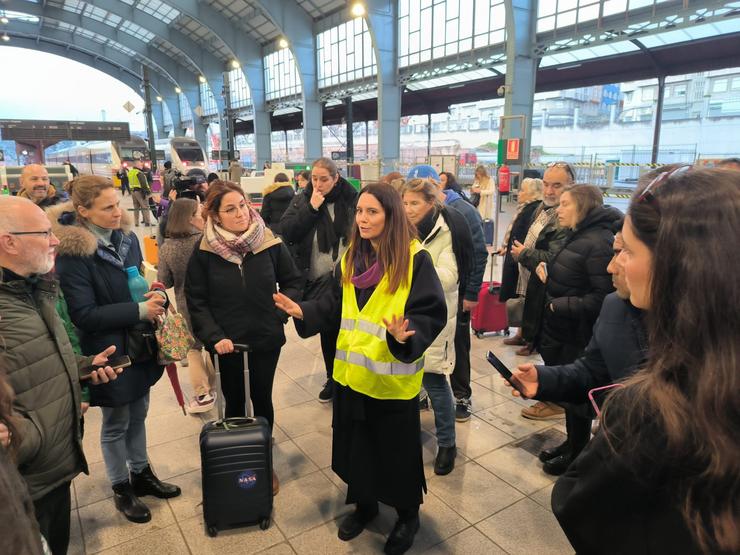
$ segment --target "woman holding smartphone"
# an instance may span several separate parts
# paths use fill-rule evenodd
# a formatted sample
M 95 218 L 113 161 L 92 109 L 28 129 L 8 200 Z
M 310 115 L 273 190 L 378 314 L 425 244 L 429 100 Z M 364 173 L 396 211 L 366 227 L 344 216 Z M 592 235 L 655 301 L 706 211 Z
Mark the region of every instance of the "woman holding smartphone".
M 623 249 L 618 258 L 630 290 L 630 303 L 648 312 L 649 353 L 645 367 L 613 392 L 604 407 L 601 429 L 556 484 L 552 496 L 553 511 L 577 553 L 608 553 L 735 554 L 740 552 L 740 453 L 738 397 L 738 369 L 740 365 L 740 289 L 738 282 L 737 238 L 740 227 L 740 172 L 683 168 L 663 173 L 634 195 L 623 227 Z
M 406 216 L 398 192 L 388 184 L 369 184 L 359 194 L 349 247 L 335 273 L 337 280 L 334 294 L 300 304 L 281 294 L 274 295 L 276 305 L 295 318 L 298 331 L 304 338 L 317 333 L 325 320 L 333 320 L 339 328 L 334 365 L 335 394 L 333 420 L 332 469 L 348 485 L 347 502 L 356 504 L 356 510 L 340 522 L 338 537 L 347 542 L 359 534 L 378 515 L 378 501 L 394 507 L 398 514 L 398 520 L 386 543 L 385 554 L 400 554 L 409 549 L 419 528 L 419 507 L 426 487 L 422 463 L 418 398 L 424 370 L 424 354 L 445 325 L 447 314 L 443 290 L 429 254 L 420 245 L 413 227 Z

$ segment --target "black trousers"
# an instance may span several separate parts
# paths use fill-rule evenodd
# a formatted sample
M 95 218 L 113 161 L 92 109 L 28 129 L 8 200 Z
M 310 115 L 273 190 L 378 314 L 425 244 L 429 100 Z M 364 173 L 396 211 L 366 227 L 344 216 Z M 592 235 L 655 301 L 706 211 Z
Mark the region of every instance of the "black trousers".
M 333 374 L 333 366 L 336 353 L 336 346 L 339 330 L 338 328 L 325 331 L 321 331 L 320 336 L 321 348 L 326 370 L 327 379 L 331 379 Z
M 254 415 L 265 417 L 272 428 L 274 421 L 274 411 L 272 401 L 272 392 L 275 372 L 280 353 L 280 348 L 273 350 L 248 352 L 250 395 L 254 410 Z M 226 417 L 246 416 L 243 353 L 232 353 L 219 357 L 221 380 L 221 388 L 226 403 L 225 412 Z
M 471 343 L 470 332 L 470 311 L 464 311 L 459 307 L 457 317 L 457 325 L 454 338 L 455 356 L 456 360 L 454 370 L 450 377 L 451 386 L 455 399 L 466 398 L 470 398 L 472 394 L 470 383 L 471 379 L 470 354 Z
M 34 502 L 35 514 L 42 534 L 46 539 L 53 555 L 66 555 L 70 538 L 71 490 L 71 483 L 67 482 L 59 486 Z
M 565 410 L 565 417 L 567 436 L 567 442 L 571 453 L 574 458 L 581 452 L 590 439 L 591 423 L 591 411 L 585 399 L 583 403 L 572 404 L 568 403 L 559 403 Z M 581 355 L 583 348 L 579 345 L 560 343 L 549 340 L 547 334 L 540 339 L 539 351 L 546 365 L 551 366 L 570 363 L 574 361 Z

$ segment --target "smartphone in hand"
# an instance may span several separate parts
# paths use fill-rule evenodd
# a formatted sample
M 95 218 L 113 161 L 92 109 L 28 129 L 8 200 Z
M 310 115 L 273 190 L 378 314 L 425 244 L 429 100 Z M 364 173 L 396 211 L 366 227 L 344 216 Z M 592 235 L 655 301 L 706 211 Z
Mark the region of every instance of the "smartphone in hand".
M 487 353 L 487 360 L 497 371 L 505 379 L 518 391 L 523 398 L 528 398 L 526 394 L 525 389 L 521 382 L 517 379 L 501 360 L 490 351 Z
M 86 380 L 91 379 L 93 370 L 97 370 L 106 366 L 110 366 L 111 368 L 115 370 L 131 366 L 132 363 L 130 359 L 127 355 L 124 355 L 110 358 L 105 365 L 98 365 L 92 366 L 87 368 L 88 371 L 80 377 L 80 380 Z

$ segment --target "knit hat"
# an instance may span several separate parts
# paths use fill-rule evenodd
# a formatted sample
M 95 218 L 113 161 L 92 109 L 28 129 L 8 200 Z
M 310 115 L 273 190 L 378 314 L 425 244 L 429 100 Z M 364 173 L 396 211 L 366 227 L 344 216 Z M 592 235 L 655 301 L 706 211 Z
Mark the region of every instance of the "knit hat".
M 439 182 L 440 178 L 438 173 L 432 166 L 428 165 L 419 165 L 412 167 L 407 176 L 407 180 L 418 178 L 423 179 L 430 179 Z

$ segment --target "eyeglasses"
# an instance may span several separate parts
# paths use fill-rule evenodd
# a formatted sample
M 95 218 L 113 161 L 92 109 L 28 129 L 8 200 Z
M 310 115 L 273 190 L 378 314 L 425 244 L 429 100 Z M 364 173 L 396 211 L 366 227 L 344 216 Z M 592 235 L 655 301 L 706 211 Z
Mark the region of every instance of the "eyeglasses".
M 30 231 L 16 232 L 12 231 L 7 233 L 10 235 L 20 236 L 27 235 L 40 235 L 44 236 L 47 240 L 53 235 L 53 231 L 50 229 L 43 231 Z
M 573 169 L 569 163 L 565 162 L 552 162 L 547 165 L 547 168 L 562 168 L 566 170 L 569 174 L 572 180 L 575 181 L 576 177 Z
M 660 212 L 657 200 L 652 191 L 658 187 L 658 186 L 669 179 L 673 176 L 686 171 L 693 167 L 690 165 L 682 165 L 670 171 L 660 173 L 660 174 L 651 181 L 637 198 L 635 202 L 646 202 L 655 208 L 656 212 Z
M 228 208 L 223 210 L 219 210 L 220 213 L 224 213 L 230 216 L 235 216 L 237 213 L 237 211 L 248 212 L 249 207 L 247 203 L 241 203 L 237 206 L 232 206 Z

